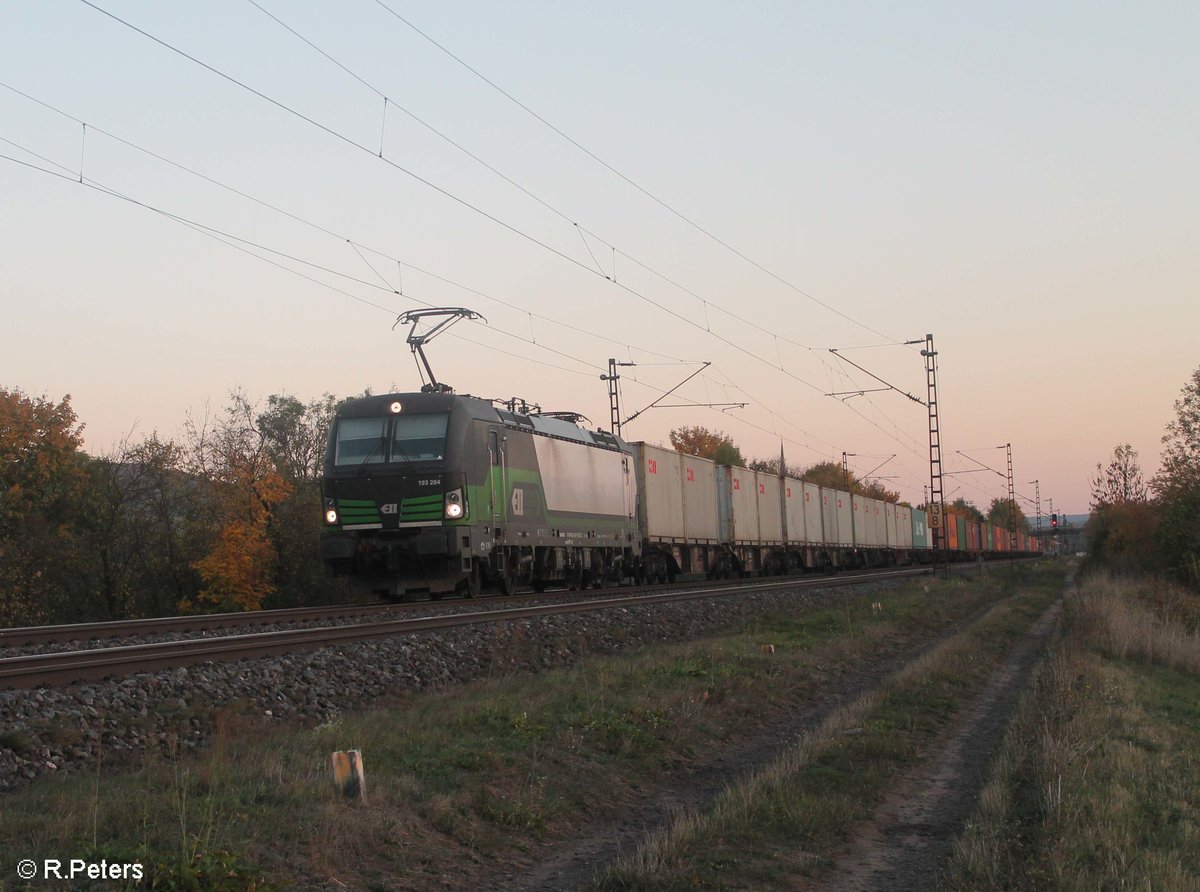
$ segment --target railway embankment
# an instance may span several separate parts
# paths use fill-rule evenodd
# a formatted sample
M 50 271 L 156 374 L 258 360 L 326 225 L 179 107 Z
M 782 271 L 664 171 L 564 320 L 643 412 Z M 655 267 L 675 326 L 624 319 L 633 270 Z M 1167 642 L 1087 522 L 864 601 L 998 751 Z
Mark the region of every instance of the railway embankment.
M 561 615 L 423 633 L 227 663 L 213 662 L 137 674 L 124 678 L 26 690 L 0 690 L 0 790 L 8 790 L 46 775 L 93 769 L 97 764 L 130 765 L 150 754 L 197 750 L 211 737 L 219 715 L 232 711 L 269 724 L 292 720 L 310 724 L 327 721 L 346 712 L 385 705 L 418 691 L 437 690 L 483 678 L 569 665 L 586 655 L 612 653 L 650 643 L 689 640 L 779 609 L 810 609 L 835 602 L 844 595 L 833 586 L 756 592 L 674 604 L 630 605 L 610 611 Z M 423 607 L 421 614 L 446 615 L 469 610 L 510 608 L 519 602 L 507 599 Z M 887 591 L 895 582 L 865 582 L 862 591 Z M 153 640 L 181 640 L 184 633 L 172 633 Z M 137 643 L 132 638 L 94 644 Z M 68 645 L 40 649 L 58 651 Z
M 196 879 L 215 869 L 248 885 L 266 880 L 286 888 L 561 888 L 564 876 L 591 878 L 615 856 L 613 841 L 632 840 L 676 808 L 705 804 L 726 785 L 774 758 L 815 715 L 828 713 L 1009 599 L 1022 581 L 1054 570 L 1018 567 L 948 580 L 927 578 L 850 590 L 760 594 L 741 598 L 591 615 L 540 629 L 519 624 L 480 630 L 471 637 L 427 636 L 439 655 L 423 654 L 429 679 L 392 687 L 357 710 L 323 697 L 325 677 L 313 680 L 318 708 L 298 723 L 267 716 L 260 700 L 244 710 L 235 703 L 213 711 L 210 744 L 194 755 L 168 746 L 129 754 L 123 767 L 112 766 L 112 749 L 99 752 L 109 770 L 89 765 L 0 796 L 5 849 L 49 857 L 83 846 L 96 857 L 140 858 L 154 876 Z M 331 750 L 361 748 L 367 767 L 367 802 L 350 804 L 336 798 L 328 775 Z

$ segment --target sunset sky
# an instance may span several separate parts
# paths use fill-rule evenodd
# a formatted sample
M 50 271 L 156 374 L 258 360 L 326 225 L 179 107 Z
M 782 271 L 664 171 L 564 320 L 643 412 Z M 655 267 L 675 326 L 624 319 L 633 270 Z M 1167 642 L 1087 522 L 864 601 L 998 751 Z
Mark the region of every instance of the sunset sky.
M 421 382 L 394 316 L 424 304 L 472 307 L 488 324 L 463 323 L 428 348 L 437 375 L 463 392 L 580 411 L 607 427 L 606 360 L 637 361 L 623 372 L 624 415 L 641 409 L 707 361 L 713 364 L 667 401 L 747 406 L 651 409 L 624 430 L 627 439 L 664 442 L 671 427 L 695 424 L 727 431 L 750 458 L 785 454 L 794 466 L 856 453 L 850 464 L 918 502 L 929 479 L 926 409 L 894 391 L 829 397 L 882 385 L 828 352 L 835 348 L 901 390 L 925 398 L 921 349 L 900 343 L 934 333 L 940 364 L 942 446 L 947 471 L 1004 466 L 1003 444 L 1012 442 L 1017 492 L 1069 513 L 1087 512 L 1090 475 L 1118 443 L 1131 442 L 1152 476 L 1174 399 L 1200 361 L 1200 53 L 1200 5 L 1193 3 L 466 3 L 93 0 L 4 3 L 0 26 L 0 293 L 4 314 L 0 386 L 58 399 L 69 392 L 94 454 L 130 435 L 178 436 L 186 416 L 219 409 L 236 386 L 256 397 L 417 389 Z M 986 470 L 947 478 L 946 494 L 985 506 L 1006 482 Z

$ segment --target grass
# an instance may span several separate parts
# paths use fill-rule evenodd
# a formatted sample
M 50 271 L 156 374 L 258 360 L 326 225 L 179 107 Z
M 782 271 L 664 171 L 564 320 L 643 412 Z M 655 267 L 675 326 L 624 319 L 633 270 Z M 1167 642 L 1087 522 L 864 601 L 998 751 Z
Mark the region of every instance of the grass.
M 1200 888 L 1200 626 L 1200 597 L 1155 581 L 1092 577 L 1070 602 L 1062 639 L 1040 668 L 1036 685 L 1026 695 L 1007 734 L 974 819 L 960 839 L 944 885 L 954 889 L 1131 888 L 1185 890 Z
M 763 615 L 742 629 L 693 643 L 645 648 L 634 653 L 585 659 L 570 668 L 501 678 L 417 696 L 398 696 L 384 708 L 306 728 L 281 728 L 237 709 L 219 710 L 213 745 L 199 757 L 149 758 L 137 769 L 53 777 L 0 799 L 0 848 L 16 857 L 87 857 L 142 861 L 157 888 L 283 888 L 340 884 L 350 888 L 425 888 L 452 880 L 463 885 L 491 864 L 526 864 L 533 847 L 569 835 L 587 821 L 610 813 L 631 796 L 753 734 L 780 713 L 1009 594 L 1020 580 L 995 571 L 973 580 L 921 580 L 854 598 L 844 606 Z M 368 797 L 365 803 L 342 802 L 332 792 L 329 753 L 351 747 L 363 751 Z M 885 704 L 870 719 L 872 729 L 905 728 L 910 716 L 902 705 Z M 862 746 L 879 745 L 874 734 L 862 737 Z
M 765 768 L 726 790 L 708 809 L 689 811 L 647 838 L 637 850 L 606 871 L 597 884 L 606 889 L 781 888 L 801 877 L 816 877 L 829 869 L 852 827 L 869 817 L 897 775 L 919 762 L 927 746 L 950 721 L 961 705 L 990 675 L 997 660 L 1061 592 L 1061 577 L 1051 571 L 1010 600 L 996 606 L 981 620 L 888 677 L 881 686 L 834 713 Z

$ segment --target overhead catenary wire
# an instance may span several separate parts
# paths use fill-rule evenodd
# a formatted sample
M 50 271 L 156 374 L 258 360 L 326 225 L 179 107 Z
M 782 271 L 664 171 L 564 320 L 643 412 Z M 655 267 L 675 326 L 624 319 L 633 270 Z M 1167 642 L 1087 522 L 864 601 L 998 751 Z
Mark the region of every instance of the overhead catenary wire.
M 308 116 L 278 101 L 161 40 L 86 0 L 80 0 L 85 4 L 163 46 L 175 52 L 270 103 L 352 146 L 375 156 L 374 151 Z M 448 191 L 385 157 L 384 162 L 444 195 L 559 256 L 584 270 L 597 274 L 595 270 Z M 656 307 L 677 319 L 709 333 L 723 343 L 748 356 L 773 368 L 778 367 L 740 343 L 710 330 L 708 325 L 702 326 L 626 284 L 613 282 L 627 293 Z M 818 392 L 820 388 L 793 372 L 781 369 L 788 377 Z M 892 436 L 875 422 L 866 419 L 886 435 Z
M 620 289 L 684 323 L 704 331 L 747 356 L 772 368 L 778 368 L 758 353 L 704 326 L 627 285 L 620 283 L 544 242 L 386 157 L 378 156 L 368 147 L 280 101 L 275 99 L 234 77 L 157 37 L 88 0 L 79 0 L 84 4 L 128 28 L 277 107 L 351 146 L 369 154 L 430 188 L 581 269 L 609 280 Z M 780 368 L 781 373 L 818 393 L 822 392 L 818 386 L 789 370 Z M 877 423 L 853 410 L 887 436 L 891 436 Z M 884 334 L 868 327 L 875 335 L 887 338 Z
M 638 266 L 706 305 L 711 303 L 713 307 L 728 316 L 767 335 L 805 349 L 814 350 L 810 346 L 774 332 L 758 323 L 702 297 L 693 290 L 615 245 L 611 241 L 583 226 L 570 215 L 503 172 L 419 116 L 392 100 L 392 104 L 422 126 L 526 195 L 573 227 L 579 234 L 584 247 L 600 275 L 615 283 L 615 257 L 618 253 Z M 247 0 L 253 5 L 308 46 L 387 102 L 388 98 L 384 91 L 365 79 L 253 0 Z M 614 257 L 613 272 L 611 276 L 604 271 L 588 241 L 589 236 L 610 248 Z M 705 331 L 712 332 L 706 322 Z
M 442 275 L 354 239 L 183 164 L 105 129 L 98 127 L 5 82 L 0 82 L 0 86 L 52 112 L 78 124 L 89 126 L 92 131 L 233 194 L 351 246 L 367 266 L 378 275 L 378 271 L 362 256 L 363 250 L 466 292 L 525 314 L 531 312 L 527 308 Z M 644 354 L 666 358 L 674 364 L 683 360 L 645 347 L 608 337 L 592 329 L 585 328 L 535 312 L 535 317 L 543 321 L 583 335 L 590 336 L 621 347 L 635 349 Z
M 707 330 L 695 321 L 622 282 L 618 282 L 532 235 L 386 157 L 381 157 L 381 161 L 496 224 L 557 256 L 578 268 L 611 281 L 618 288 L 686 324 L 701 330 Z M 218 76 L 347 144 L 374 157 L 379 157 L 372 150 L 361 143 L 278 100 L 163 40 L 88 0 L 78 1 L 167 49 L 178 54 Z M 709 331 L 710 335 L 750 357 L 772 368 L 777 368 L 757 353 L 715 332 Z M 816 392 L 821 392 L 818 386 L 788 370 L 779 370 L 784 374 Z
M 344 290 L 331 285 L 313 277 L 305 275 L 282 264 L 272 261 L 268 258 L 263 258 L 251 251 L 240 245 L 234 244 L 234 241 L 242 242 L 245 245 L 250 245 L 261 250 L 267 251 L 295 262 L 301 263 L 331 274 L 346 278 L 355 283 L 375 288 L 381 288 L 374 283 L 363 280 L 358 277 L 335 270 L 321 264 L 316 264 L 312 262 L 296 256 L 275 250 L 263 245 L 243 239 L 230 233 L 226 233 L 195 221 L 191 221 L 178 215 L 152 206 L 144 202 L 138 201 L 101 185 L 88 182 L 83 184 L 115 197 L 121 198 L 160 214 L 168 218 L 215 238 L 220 241 L 232 247 L 237 248 L 250 255 L 308 280 L 367 305 L 390 312 L 392 312 L 391 309 L 367 300 Z M 331 231 L 311 222 L 265 203 L 251 195 L 233 189 L 237 194 L 250 200 L 255 201 L 298 221 L 314 226 L 323 232 L 337 236 Z M 764 404 L 756 400 L 755 404 L 774 417 L 787 423 L 804 434 L 809 437 L 815 437 L 811 433 L 789 421 L 785 418 L 772 410 Z M 192 173 L 216 185 L 226 188 L 232 189 L 221 182 L 186 168 L 158 155 L 153 156 L 175 166 L 179 167 L 187 172 Z M 370 268 L 383 283 L 383 288 L 403 297 L 409 297 L 403 294 L 401 289 L 392 288 L 390 284 L 384 276 L 372 265 L 368 263 L 366 265 Z M 40 102 L 40 100 L 35 99 L 20 91 L 14 90 L 27 98 L 44 105 L 51 110 L 75 120 L 74 118 L 59 110 Z M 747 424 L 752 428 L 766 432 L 774 432 L 755 424 L 748 422 L 744 419 L 738 418 L 739 423 Z M 531 361 L 541 365 L 562 369 L 567 371 L 576 372 L 577 370 L 569 369 L 551 364 L 531 359 Z M 533 342 L 503 330 L 494 327 L 491 329 L 529 343 Z M 482 345 L 501 353 L 522 358 L 517 354 L 512 353 L 490 345 Z M 114 137 L 119 141 L 141 151 L 148 151 L 135 144 L 129 142 L 118 137 Z M 638 382 L 634 379 L 636 383 L 641 384 L 651 390 L 660 393 L 664 392 L 660 389 L 643 382 Z M 0 137 L 4 141 L 24 151 L 31 151 L 9 140 Z M 36 155 L 41 159 L 56 166 L 62 167 L 65 171 L 67 168 L 42 156 Z M 360 247 L 371 252 L 375 249 L 366 248 L 354 242 L 350 242 L 357 252 Z M 788 441 L 807 448 L 812 448 L 807 444 L 792 440 Z M 420 305 L 429 306 L 428 302 L 412 299 L 416 303 Z M 478 343 L 462 336 L 455 336 L 465 340 L 470 343 Z M 683 360 L 677 360 L 670 364 L 676 364 Z M 568 355 L 560 353 L 562 351 L 551 351 L 563 355 Z M 4 83 L 0 85 L 13 89 Z M 97 131 L 109 135 L 104 131 L 96 129 Z M 634 349 L 629 345 L 623 345 L 630 349 Z M 832 450 L 832 444 L 828 444 Z M 637 348 L 644 351 L 644 348 Z M 819 455 L 819 450 L 813 450 L 818 452 Z M 576 357 L 568 357 L 574 359 Z
M 320 271 L 345 278 L 357 284 L 386 291 L 412 303 L 428 307 L 432 304 L 384 285 L 380 285 L 261 244 L 160 208 L 113 189 L 88 177 L 80 184 L 73 174 L 62 174 L 1 153 L 0 160 L 6 160 L 48 175 L 74 183 L 129 203 L 167 218 L 265 262 L 348 297 L 362 304 L 394 314 L 395 309 L 366 299 L 256 253 L 249 248 L 261 250 Z M 489 325 L 488 329 L 590 367 L 588 372 L 543 362 L 529 357 L 511 353 L 457 334 L 449 335 L 480 346 L 573 374 L 591 375 L 601 371 L 601 367 L 545 345 L 539 345 L 515 333 Z M 0 137 L 5 142 L 57 167 L 63 166 L 7 139 Z
M 776 368 L 790 378 L 817 392 L 821 392 L 819 387 L 806 379 L 780 366 L 775 366 L 758 353 L 712 330 L 708 324 L 704 326 L 627 285 L 616 281 L 597 266 L 595 270 L 534 237 L 387 158 L 381 160 L 491 220 L 520 235 L 580 268 L 601 276 L 628 293 L 680 321 L 705 332 L 746 355 L 772 368 Z M 202 61 L 87 0 L 80 1 L 144 36 L 282 109 L 361 150 L 370 153 L 369 149 L 352 139 Z M 420 119 L 413 117 L 421 123 L 566 221 L 578 226 L 570 217 L 533 193 Z M 668 277 L 622 251 L 622 255 L 647 270 L 673 284 L 700 300 L 705 300 Z M 767 334 L 774 334 L 762 326 L 712 303 L 714 308 Z M 286 25 L 289 31 L 332 61 L 337 61 Z M 609 242 L 596 234 L 578 227 L 582 231 L 610 246 L 616 253 L 618 249 Z M 386 95 L 357 75 L 353 76 L 382 97 Z M 784 337 L 786 341 L 811 350 L 808 346 Z M 870 328 L 873 333 L 885 338 L 887 336 Z M 350 69 L 340 63 L 336 63 L 350 74 Z
M 255 252 L 251 247 L 337 275 L 344 276 L 356 284 L 388 291 L 418 305 L 431 306 L 428 302 L 406 295 L 400 295 L 398 291 L 310 262 L 168 211 L 119 192 L 86 177 L 83 186 L 150 211 L 268 264 L 375 309 L 394 315 L 395 309 L 366 299 Z M 1 136 L 2 141 L 67 172 L 63 173 L 42 168 L 23 160 L 0 154 L 0 158 L 72 183 L 76 181 L 71 169 Z M 516 354 L 498 347 L 455 333 L 450 337 L 526 361 L 574 374 L 591 376 L 591 372 L 587 372 L 537 360 L 525 354 Z M 738 423 L 766 433 L 777 433 L 744 418 L 735 418 Z M 522 336 L 493 327 L 488 329 L 526 343 L 532 343 Z M 664 395 L 665 390 L 635 379 L 634 384 Z M 812 449 L 808 444 L 788 437 L 787 441 L 803 448 Z M 761 406 L 772 416 L 780 417 L 767 407 Z M 812 436 L 809 432 L 801 430 L 807 436 Z
M 694 229 L 791 290 L 857 326 L 897 344 L 899 341 L 852 317 L 800 288 L 725 241 L 641 185 L 573 138 L 469 64 L 397 12 L 383 0 L 376 0 L 377 4 L 419 35 L 565 140 L 629 185 Z

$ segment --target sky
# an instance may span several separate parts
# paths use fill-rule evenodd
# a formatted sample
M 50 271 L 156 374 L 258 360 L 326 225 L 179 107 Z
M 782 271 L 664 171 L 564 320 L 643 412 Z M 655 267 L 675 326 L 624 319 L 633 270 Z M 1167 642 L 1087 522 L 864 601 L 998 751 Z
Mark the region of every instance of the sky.
M 915 340 L 935 336 L 945 494 L 984 506 L 1007 490 L 1005 444 L 1011 444 L 1016 490 L 1031 518 L 1037 479 L 1044 512 L 1086 513 L 1092 473 L 1118 443 L 1132 443 L 1150 477 L 1178 394 L 1200 361 L 1200 54 L 1200 7 L 1193 3 L 618 3 L 215 0 L 163 4 L 144 0 L 10 0 L 0 6 L 0 386 L 57 400 L 69 393 L 91 453 L 106 454 L 125 437 L 180 437 L 185 419 L 219 411 L 235 387 L 255 398 L 417 390 L 421 383 L 396 315 L 423 306 L 467 306 L 487 321 L 461 323 L 426 348 L 436 375 L 461 392 L 580 412 L 608 427 L 607 359 L 637 363 L 621 369 L 622 416 L 639 411 L 709 362 L 676 392 L 623 428 L 626 439 L 665 443 L 672 427 L 697 424 L 728 433 L 749 458 L 785 455 L 791 467 L 841 459 L 917 503 L 929 481 L 928 417 L 925 368 Z

